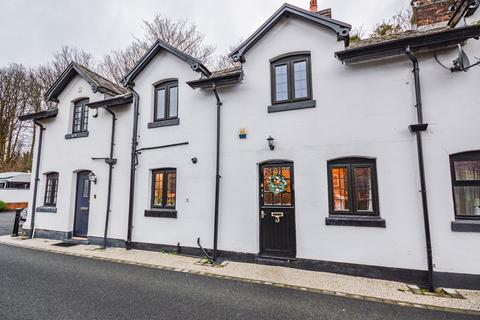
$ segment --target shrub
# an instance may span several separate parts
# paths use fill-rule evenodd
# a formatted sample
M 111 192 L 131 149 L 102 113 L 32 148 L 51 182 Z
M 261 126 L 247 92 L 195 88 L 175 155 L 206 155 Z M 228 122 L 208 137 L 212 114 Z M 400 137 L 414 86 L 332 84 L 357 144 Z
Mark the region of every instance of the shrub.
M 2 211 L 6 209 L 6 203 L 0 200 L 0 211 Z

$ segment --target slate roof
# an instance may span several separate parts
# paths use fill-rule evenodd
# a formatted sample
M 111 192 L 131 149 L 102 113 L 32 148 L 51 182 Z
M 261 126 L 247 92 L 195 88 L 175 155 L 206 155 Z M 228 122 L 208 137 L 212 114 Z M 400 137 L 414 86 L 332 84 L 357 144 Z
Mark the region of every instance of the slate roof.
M 128 90 L 112 82 L 78 63 L 72 62 L 49 89 L 45 94 L 46 101 L 57 101 L 58 97 L 65 88 L 76 75 L 81 76 L 84 80 L 88 82 L 93 92 L 99 92 L 108 94 L 113 96 L 126 93 Z
M 161 40 L 157 40 L 136 64 L 127 74 L 122 80 L 122 84 L 126 86 L 132 83 L 135 79 L 158 53 L 162 50 L 164 50 L 176 56 L 184 61 L 189 64 L 192 70 L 199 72 L 208 77 L 212 74 L 205 65 L 199 60 L 183 52 L 176 48 Z
M 287 3 L 285 3 L 258 29 L 244 42 L 228 55 L 235 61 L 239 61 L 244 62 L 244 56 L 249 49 L 251 48 L 283 18 L 292 16 L 315 23 L 321 27 L 330 29 L 336 33 L 338 40 L 347 40 L 352 25 L 315 13 L 309 11 Z

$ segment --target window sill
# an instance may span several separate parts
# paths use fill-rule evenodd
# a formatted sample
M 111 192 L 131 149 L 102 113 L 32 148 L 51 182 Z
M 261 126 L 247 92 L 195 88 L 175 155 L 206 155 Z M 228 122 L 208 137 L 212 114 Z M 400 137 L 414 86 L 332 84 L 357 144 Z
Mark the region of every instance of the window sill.
M 180 121 L 180 119 L 179 118 L 175 118 L 173 119 L 168 119 L 156 121 L 148 123 L 148 128 L 166 127 L 169 126 L 179 125 Z
M 87 131 L 83 132 L 82 132 L 67 134 L 65 135 L 65 139 L 72 139 L 88 137 L 89 136 L 89 132 Z
M 144 212 L 145 217 L 149 217 L 166 218 L 172 218 L 176 219 L 177 217 L 177 210 L 173 209 L 149 209 Z
M 41 206 L 43 207 L 38 207 L 36 208 L 36 212 L 42 212 L 55 213 L 57 212 L 57 208 L 52 206 Z
M 371 217 L 349 216 L 340 216 L 338 217 L 332 216 L 326 218 L 326 225 L 343 226 L 369 227 L 374 227 L 385 228 L 386 224 L 385 220 L 378 217 Z
M 451 230 L 454 232 L 480 232 L 480 220 L 457 220 L 451 222 Z
M 273 106 L 268 106 L 268 113 L 280 112 L 285 111 L 296 110 L 316 107 L 316 101 L 314 100 L 306 100 L 304 101 L 292 102 L 277 104 L 271 105 Z

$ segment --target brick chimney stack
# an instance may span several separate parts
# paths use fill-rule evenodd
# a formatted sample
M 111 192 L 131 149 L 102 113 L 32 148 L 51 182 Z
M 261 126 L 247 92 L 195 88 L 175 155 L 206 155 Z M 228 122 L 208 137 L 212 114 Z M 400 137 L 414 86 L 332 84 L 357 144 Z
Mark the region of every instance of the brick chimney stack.
M 445 25 L 449 21 L 453 14 L 453 13 L 450 9 L 455 2 L 455 0 L 412 0 L 411 4 L 413 12 L 413 22 L 418 28 L 422 28 L 439 27 Z
M 310 12 L 315 13 L 317 13 L 318 9 L 317 2 L 317 0 L 310 0 Z

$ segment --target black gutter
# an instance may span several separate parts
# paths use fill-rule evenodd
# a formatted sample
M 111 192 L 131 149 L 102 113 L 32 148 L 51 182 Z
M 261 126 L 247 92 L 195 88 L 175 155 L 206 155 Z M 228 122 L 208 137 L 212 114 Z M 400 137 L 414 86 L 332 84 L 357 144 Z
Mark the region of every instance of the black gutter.
M 213 251 L 213 260 L 216 261 L 218 257 L 218 231 L 219 209 L 219 203 L 220 181 L 220 139 L 221 117 L 221 109 L 222 103 L 216 88 L 215 83 L 213 86 L 213 91 L 215 95 L 217 103 L 217 110 L 216 133 L 216 172 L 215 193 L 214 216 L 214 228 Z
M 31 213 L 30 229 L 30 233 L 29 238 L 32 239 L 34 235 L 34 226 L 35 220 L 36 204 L 37 194 L 39 178 L 40 164 L 42 147 L 43 137 L 43 133 L 45 129 L 44 126 L 36 121 L 34 121 L 34 125 L 38 126 L 40 130 L 39 135 L 37 154 L 34 185 Z
M 471 38 L 480 38 L 480 26 L 469 26 L 467 27 L 454 28 L 435 32 L 424 32 L 417 35 L 405 34 L 403 38 L 392 40 L 379 42 L 372 44 L 346 49 L 341 51 L 335 52 L 335 57 L 345 63 L 358 63 L 383 58 L 398 56 L 403 56 L 405 53 L 405 48 L 409 47 L 417 53 L 421 52 L 434 50 L 456 46 L 460 43 Z
M 141 148 L 137 150 L 136 149 L 138 155 L 139 154 L 143 151 L 154 150 L 166 148 L 180 146 L 184 145 L 188 145 L 190 143 L 188 142 L 180 142 L 182 143 L 178 143 L 163 145 L 153 147 L 149 147 Z
M 108 231 L 109 219 L 111 211 L 111 200 L 112 180 L 112 176 L 113 166 L 116 164 L 117 160 L 113 158 L 114 149 L 115 141 L 115 126 L 117 118 L 115 113 L 108 108 L 105 108 L 106 111 L 111 114 L 112 118 L 111 138 L 110 149 L 110 154 L 108 159 L 105 159 L 105 161 L 109 166 L 108 187 L 107 196 L 107 200 L 106 215 L 105 222 L 104 239 L 103 248 L 106 249 L 107 245 L 107 235 Z
M 212 83 L 215 83 L 217 87 L 231 85 L 241 82 L 243 79 L 243 70 L 235 70 L 235 71 L 224 74 L 219 75 L 215 75 L 209 78 L 203 78 L 196 80 L 186 82 L 190 86 L 195 89 L 199 88 L 202 89 L 212 89 Z
M 417 113 L 417 119 L 418 123 L 409 127 L 411 132 L 416 134 L 420 179 L 422 203 L 424 223 L 426 246 L 428 273 L 428 288 L 430 292 L 434 292 L 433 273 L 433 267 L 432 248 L 430 228 L 428 207 L 424 165 L 423 152 L 422 137 L 421 133 L 427 129 L 428 124 L 423 123 L 422 101 L 421 92 L 419 68 L 418 60 L 412 51 L 410 47 L 406 47 L 405 54 L 409 57 L 413 64 L 413 70 L 415 86 L 416 103 Z
M 43 120 L 51 118 L 56 117 L 58 113 L 58 109 L 53 109 L 51 110 L 46 110 L 34 113 L 23 115 L 17 118 L 21 121 L 33 120 L 34 124 L 40 128 L 38 144 L 36 164 L 35 173 L 33 195 L 32 203 L 31 207 L 32 207 L 30 226 L 30 233 L 29 237 L 33 239 L 34 233 L 34 229 L 36 206 L 37 194 L 39 178 L 40 166 L 41 155 L 43 140 L 43 133 L 45 130 L 44 126 L 37 120 Z
M 137 92 L 133 90 L 133 84 L 129 84 L 128 89 L 132 92 L 134 99 L 134 105 L 133 128 L 132 134 L 131 153 L 130 183 L 128 221 L 127 232 L 126 249 L 129 250 L 132 248 L 132 239 L 133 217 L 135 187 L 136 166 L 138 165 L 137 159 L 138 133 L 138 127 L 139 105 L 139 96 Z

